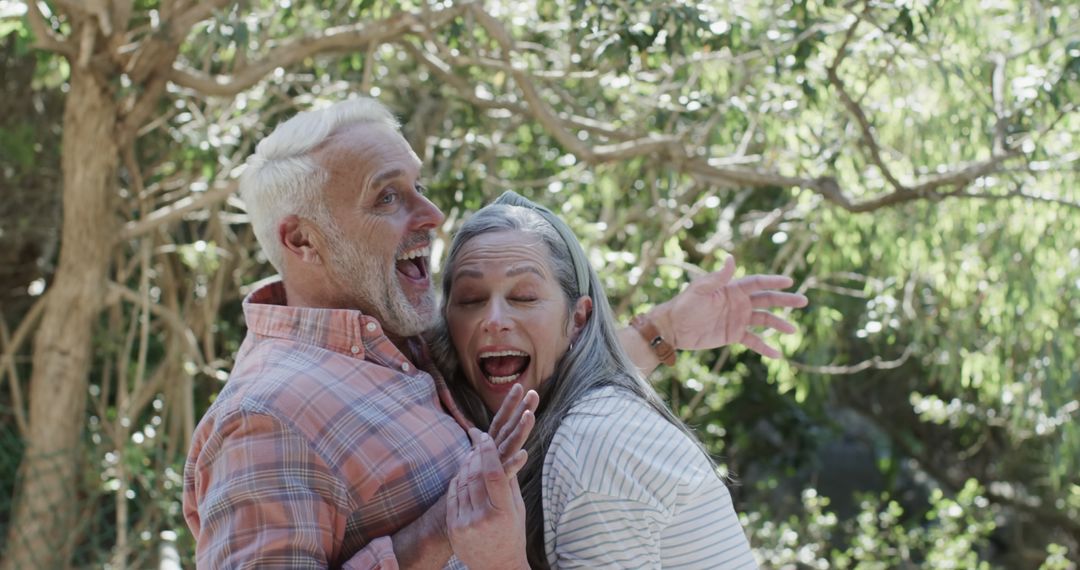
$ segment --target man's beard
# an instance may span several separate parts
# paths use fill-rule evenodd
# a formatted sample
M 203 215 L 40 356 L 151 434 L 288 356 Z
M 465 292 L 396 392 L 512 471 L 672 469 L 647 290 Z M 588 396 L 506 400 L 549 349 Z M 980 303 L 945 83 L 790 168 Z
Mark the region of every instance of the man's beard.
M 359 247 L 352 246 L 341 232 L 331 231 L 330 245 L 332 258 L 330 270 L 340 282 L 343 292 L 350 304 L 378 318 L 385 330 L 392 335 L 406 337 L 418 335 L 427 329 L 436 316 L 436 307 L 434 289 L 431 285 L 415 304 L 407 298 L 396 275 L 395 259 L 389 260 L 389 264 Z

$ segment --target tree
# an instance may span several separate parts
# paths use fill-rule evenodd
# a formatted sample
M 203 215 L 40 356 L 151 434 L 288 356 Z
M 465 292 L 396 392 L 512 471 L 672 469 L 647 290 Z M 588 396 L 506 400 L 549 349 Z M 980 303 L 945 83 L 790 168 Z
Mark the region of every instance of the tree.
M 170 466 L 183 452 L 198 411 L 226 373 L 238 332 L 237 287 L 265 274 L 234 203 L 235 173 L 254 140 L 292 110 L 357 91 L 379 95 L 405 118 L 408 137 L 428 166 L 435 195 L 454 220 L 510 185 L 563 203 L 563 212 L 608 269 L 607 285 L 622 314 L 686 280 L 688 263 L 714 267 L 721 247 L 755 268 L 761 259 L 804 280 L 821 305 L 800 318 L 807 333 L 788 347 L 794 361 L 761 364 L 736 350 L 685 358 L 665 388 L 682 413 L 709 426 L 746 425 L 743 408 L 827 415 L 831 404 L 872 416 L 882 400 L 838 376 L 856 372 L 887 386 L 895 406 L 879 417 L 885 456 L 916 459 L 952 497 L 973 477 L 987 485 L 984 496 L 1051 529 L 1041 539 L 1066 541 L 1080 503 L 1075 477 L 1080 438 L 1073 423 L 1077 374 L 1059 363 L 1076 359 L 1075 243 L 1078 203 L 1071 142 L 1077 120 L 1076 8 L 1035 2 L 985 13 L 973 2 L 761 2 L 724 7 L 618 2 L 461 3 L 427 6 L 406 2 L 173 2 L 28 2 L 23 18 L 39 49 L 55 54 L 67 69 L 62 149 L 63 211 L 59 255 L 45 294 L 18 329 L 34 331 L 24 453 L 4 562 L 11 567 L 64 565 L 80 541 L 78 504 L 67 491 L 78 487 L 87 408 L 112 452 L 104 464 L 117 525 L 112 560 L 123 566 L 132 554 L 131 518 L 148 521 L 126 497 L 134 484 L 166 489 L 167 477 L 139 482 L 137 457 Z M 133 439 L 157 402 L 168 412 L 164 454 L 151 459 Z M 716 451 L 762 450 L 753 431 L 742 430 L 714 440 Z M 1054 276 L 1023 274 L 1001 243 L 1031 254 L 1021 260 Z M 1054 256 L 1034 247 L 1026 228 L 1055 241 Z M 1021 331 L 999 315 L 1012 308 L 1032 319 Z M 935 469 L 942 456 L 975 450 L 954 468 Z M 779 472 L 784 466 L 738 459 L 733 467 Z M 958 273 L 943 255 L 981 260 Z M 1008 455 L 1021 447 L 1031 452 L 1026 469 Z M 945 438 L 940 450 L 914 443 L 925 437 Z M 1008 285 L 996 288 L 987 278 L 995 267 Z M 1004 389 L 1025 405 L 1001 403 Z M 764 394 L 754 390 L 756 379 L 773 383 Z M 5 342 L 5 362 L 22 347 Z

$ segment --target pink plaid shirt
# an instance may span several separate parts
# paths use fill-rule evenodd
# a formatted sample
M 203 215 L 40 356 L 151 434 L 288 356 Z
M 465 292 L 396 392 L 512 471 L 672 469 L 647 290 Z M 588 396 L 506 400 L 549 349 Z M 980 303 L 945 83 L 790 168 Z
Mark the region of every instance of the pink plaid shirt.
M 416 519 L 440 498 L 469 448 L 464 419 L 454 406 L 441 377 L 420 370 L 386 338 L 378 321 L 357 311 L 284 306 L 285 289 L 279 281 L 253 292 L 243 303 L 249 332 L 239 352 L 231 378 L 196 428 L 184 471 L 183 513 L 197 541 L 197 562 L 200 567 L 361 568 L 397 568 L 390 535 Z M 447 567 L 463 567 L 454 557 Z

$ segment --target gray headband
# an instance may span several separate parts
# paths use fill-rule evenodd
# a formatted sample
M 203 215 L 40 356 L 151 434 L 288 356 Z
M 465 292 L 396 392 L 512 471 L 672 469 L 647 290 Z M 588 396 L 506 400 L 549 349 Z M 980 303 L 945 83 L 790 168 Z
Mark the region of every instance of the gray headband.
M 571 229 L 563 220 L 546 208 L 531 201 L 512 191 L 508 190 L 492 203 L 521 207 L 533 210 L 546 220 L 559 234 L 567 246 L 575 269 L 578 287 L 579 296 L 588 296 L 589 284 L 589 277 L 588 266 L 583 249 Z

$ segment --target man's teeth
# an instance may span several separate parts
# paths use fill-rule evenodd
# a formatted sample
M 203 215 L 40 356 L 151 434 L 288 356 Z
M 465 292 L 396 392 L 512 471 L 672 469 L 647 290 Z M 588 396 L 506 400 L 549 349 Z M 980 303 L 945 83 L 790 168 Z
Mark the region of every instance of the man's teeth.
M 420 257 L 426 257 L 430 256 L 431 250 L 431 246 L 425 246 L 425 247 L 413 250 L 400 255 L 397 258 L 398 261 L 403 261 Z

